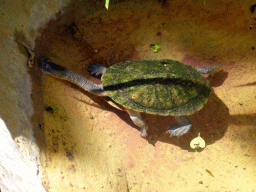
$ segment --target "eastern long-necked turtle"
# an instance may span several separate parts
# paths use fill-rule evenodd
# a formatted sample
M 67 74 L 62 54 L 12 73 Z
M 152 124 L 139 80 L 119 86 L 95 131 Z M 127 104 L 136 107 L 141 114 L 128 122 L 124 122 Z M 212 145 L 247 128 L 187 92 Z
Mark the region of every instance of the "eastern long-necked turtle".
M 48 61 L 43 61 L 41 64 L 42 69 L 47 73 L 56 77 L 70 81 L 78 85 L 87 91 L 102 96 L 107 95 L 115 102 L 125 107 L 130 117 L 137 126 L 141 128 L 141 134 L 144 138 L 147 134 L 147 126 L 141 117 L 140 112 L 143 112 L 168 116 L 174 116 L 178 123 L 171 125 L 167 132 L 174 136 L 180 136 L 188 132 L 192 125 L 188 116 L 199 110 L 203 107 L 207 100 L 212 88 L 208 81 L 202 74 L 211 74 L 215 72 L 220 68 L 219 66 L 209 67 L 193 67 L 177 61 L 165 59 L 163 60 L 148 60 L 126 61 L 118 63 L 108 68 L 96 63 L 89 65 L 88 70 L 91 74 L 97 75 L 102 74 L 102 85 L 95 84 L 78 74 L 68 69 Z

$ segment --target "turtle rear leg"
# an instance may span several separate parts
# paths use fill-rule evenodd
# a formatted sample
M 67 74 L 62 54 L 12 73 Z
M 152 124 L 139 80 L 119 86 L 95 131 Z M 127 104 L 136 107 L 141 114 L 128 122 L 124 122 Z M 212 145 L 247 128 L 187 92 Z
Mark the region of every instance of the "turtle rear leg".
M 105 66 L 95 63 L 91 64 L 88 66 L 88 67 L 87 71 L 92 75 L 99 76 L 97 75 L 104 74 L 107 68 Z
M 139 134 L 143 137 L 146 137 L 147 135 L 147 131 L 148 127 L 142 119 L 140 114 L 141 113 L 133 110 L 127 109 L 128 114 L 129 114 L 131 119 L 134 123 L 136 125 L 141 128 L 141 133 Z
M 221 65 L 216 65 L 218 66 L 208 67 L 195 67 L 200 73 L 205 74 L 210 74 L 210 75 L 215 73 L 219 71 L 221 67 Z
M 170 133 L 171 136 L 180 136 L 188 132 L 190 129 L 192 125 L 192 123 L 189 118 L 190 117 L 184 116 L 176 116 L 175 119 L 179 122 L 177 123 L 176 123 L 170 126 L 170 129 L 167 130 L 167 133 Z

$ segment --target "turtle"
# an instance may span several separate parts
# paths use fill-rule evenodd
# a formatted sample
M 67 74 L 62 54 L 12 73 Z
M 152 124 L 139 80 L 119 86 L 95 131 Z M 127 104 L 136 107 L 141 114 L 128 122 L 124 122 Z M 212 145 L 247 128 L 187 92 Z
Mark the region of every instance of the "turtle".
M 92 75 L 97 76 L 101 75 L 102 84 L 95 84 L 77 73 L 71 70 L 46 60 L 41 62 L 41 68 L 45 73 L 71 82 L 78 85 L 85 90 L 99 96 L 107 96 L 108 100 L 127 111 L 131 119 L 135 125 L 141 128 L 141 136 L 146 138 L 148 127 L 141 117 L 141 112 L 149 113 L 158 115 L 169 116 L 174 116 L 177 122 L 171 125 L 167 131 L 171 136 L 180 136 L 188 132 L 192 126 L 192 122 L 188 116 L 198 111 L 205 105 L 212 90 L 210 83 L 202 74 L 212 74 L 218 71 L 221 65 L 217 65 L 212 67 L 194 67 L 175 60 L 166 59 L 160 60 L 140 60 L 119 62 L 108 68 L 98 63 L 93 63 L 89 65 L 87 71 Z

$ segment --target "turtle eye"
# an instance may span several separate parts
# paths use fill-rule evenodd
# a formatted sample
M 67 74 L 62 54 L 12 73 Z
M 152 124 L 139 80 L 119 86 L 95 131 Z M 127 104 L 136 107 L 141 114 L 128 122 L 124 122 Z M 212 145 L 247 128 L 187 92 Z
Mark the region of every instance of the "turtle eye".
M 49 74 L 46 72 L 51 72 L 52 70 L 52 68 L 49 62 L 45 61 L 44 60 L 41 64 L 41 67 L 44 73 Z
M 47 74 L 56 72 L 65 71 L 65 68 L 61 66 L 51 62 L 52 61 L 44 61 L 41 63 L 41 67 L 43 71 L 43 72 Z

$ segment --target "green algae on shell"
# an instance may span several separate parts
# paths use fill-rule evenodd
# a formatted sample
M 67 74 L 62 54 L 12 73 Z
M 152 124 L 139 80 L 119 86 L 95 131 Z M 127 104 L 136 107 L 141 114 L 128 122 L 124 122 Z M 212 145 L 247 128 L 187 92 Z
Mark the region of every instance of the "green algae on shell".
M 129 109 L 149 113 L 164 115 L 172 115 L 174 116 L 189 115 L 194 113 L 203 107 L 206 102 L 211 91 L 211 86 L 206 78 L 195 68 L 177 61 L 165 59 L 163 60 L 149 60 L 127 61 L 121 62 L 114 65 L 107 69 L 105 73 L 102 77 L 102 84 L 108 96 L 118 103 Z

